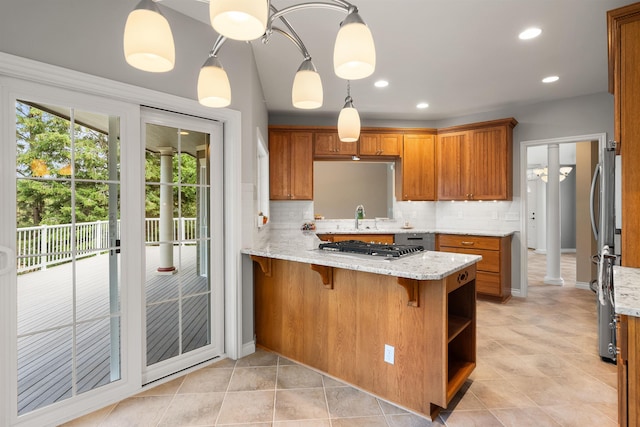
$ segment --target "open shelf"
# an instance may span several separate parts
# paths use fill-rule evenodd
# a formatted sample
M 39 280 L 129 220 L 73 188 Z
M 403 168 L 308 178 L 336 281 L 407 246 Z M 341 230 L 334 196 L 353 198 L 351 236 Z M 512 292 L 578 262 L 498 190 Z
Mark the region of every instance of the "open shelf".
M 455 360 L 455 361 L 450 360 L 448 364 L 448 373 L 447 396 L 447 403 L 450 402 L 453 397 L 459 390 L 476 366 L 475 362 Z
M 471 319 L 459 316 L 449 315 L 448 320 L 448 342 L 450 342 L 454 339 L 467 327 L 471 324 Z

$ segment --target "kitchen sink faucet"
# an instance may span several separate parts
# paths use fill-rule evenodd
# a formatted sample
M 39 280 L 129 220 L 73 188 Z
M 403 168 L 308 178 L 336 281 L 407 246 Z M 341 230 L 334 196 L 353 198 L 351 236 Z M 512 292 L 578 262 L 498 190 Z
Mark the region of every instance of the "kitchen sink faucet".
M 359 221 L 360 219 L 364 219 L 365 215 L 365 211 L 363 205 L 358 205 L 355 210 L 355 230 L 359 229 Z

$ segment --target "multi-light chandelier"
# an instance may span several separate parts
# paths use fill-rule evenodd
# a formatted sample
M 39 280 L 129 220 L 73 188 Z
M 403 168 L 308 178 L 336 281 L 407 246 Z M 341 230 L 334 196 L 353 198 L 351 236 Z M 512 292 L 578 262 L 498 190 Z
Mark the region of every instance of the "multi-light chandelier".
M 343 0 L 294 4 L 281 10 L 276 9 L 270 0 L 209 0 L 210 23 L 219 35 L 200 71 L 197 86 L 198 99 L 201 104 L 210 107 L 225 107 L 231 104 L 231 91 L 228 77 L 218 57 L 218 52 L 227 39 L 246 41 L 261 39 L 265 44 L 274 32 L 282 35 L 295 44 L 302 55 L 303 60 L 295 75 L 292 88 L 292 105 L 301 109 L 314 109 L 323 105 L 323 91 L 321 79 L 304 44 L 285 16 L 291 12 L 312 8 L 325 8 L 341 11 L 347 14 L 341 24 L 335 40 L 333 60 L 335 75 L 348 81 L 369 77 L 375 70 L 376 54 L 371 32 L 359 15 L 357 7 Z M 142 0 L 128 16 L 124 33 L 124 50 L 126 61 L 135 68 L 151 72 L 165 72 L 173 69 L 175 62 L 175 47 L 169 23 L 155 3 L 161 0 Z M 360 131 L 360 119 L 350 94 L 350 84 L 348 83 L 347 97 L 338 121 L 340 139 L 346 141 L 357 141 Z M 285 29 L 273 25 L 280 22 Z

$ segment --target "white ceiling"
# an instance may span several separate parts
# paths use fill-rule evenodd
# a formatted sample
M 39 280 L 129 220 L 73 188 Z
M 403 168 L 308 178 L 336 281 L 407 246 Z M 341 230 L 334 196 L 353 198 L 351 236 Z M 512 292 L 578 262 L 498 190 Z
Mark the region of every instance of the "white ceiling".
M 607 44 L 606 11 L 628 4 L 630 0 L 356 0 L 360 15 L 373 32 L 377 54 L 377 67 L 373 76 L 350 83 L 354 104 L 363 119 L 437 120 L 514 106 L 607 91 Z M 298 110 L 291 106 L 291 84 L 302 57 L 294 45 L 279 34 L 273 34 L 269 43 L 264 46 L 259 40 L 252 43 L 269 113 L 336 115 L 344 103 L 347 83 L 333 74 L 332 53 L 335 37 L 344 14 L 329 9 L 308 9 L 294 12 L 286 16 L 305 44 L 322 78 L 324 90 L 324 106 L 317 110 Z M 207 0 L 163 0 L 161 4 L 209 24 Z M 524 41 L 518 39 L 519 32 L 530 26 L 539 26 L 544 32 L 536 39 Z M 272 0 L 272 4 L 279 9 L 302 1 Z M 381 77 L 391 82 L 387 88 L 377 89 L 372 84 Z M 550 84 L 541 84 L 541 78 L 558 74 L 560 81 Z M 422 100 L 431 106 L 423 111 L 414 107 Z M 224 46 L 218 56 L 224 65 Z M 241 43 L 230 40 L 226 43 Z

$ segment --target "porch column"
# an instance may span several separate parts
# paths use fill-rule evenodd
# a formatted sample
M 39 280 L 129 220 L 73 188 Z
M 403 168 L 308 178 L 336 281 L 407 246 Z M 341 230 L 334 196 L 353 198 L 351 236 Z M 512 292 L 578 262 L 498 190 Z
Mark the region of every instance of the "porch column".
M 560 265 L 561 248 L 560 205 L 560 188 L 559 159 L 559 144 L 548 144 L 548 171 L 547 194 L 547 254 L 546 265 L 547 269 L 544 281 L 545 284 L 557 285 L 561 286 L 565 283 L 561 276 Z
M 172 185 L 173 177 L 172 165 L 173 151 L 173 147 L 159 147 L 160 155 L 160 202 L 159 235 L 160 261 L 157 270 L 158 274 L 174 274 L 177 270 L 173 264 L 173 242 L 174 238 L 173 221 L 173 189 Z

